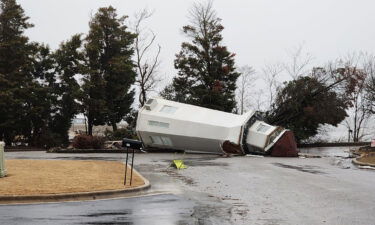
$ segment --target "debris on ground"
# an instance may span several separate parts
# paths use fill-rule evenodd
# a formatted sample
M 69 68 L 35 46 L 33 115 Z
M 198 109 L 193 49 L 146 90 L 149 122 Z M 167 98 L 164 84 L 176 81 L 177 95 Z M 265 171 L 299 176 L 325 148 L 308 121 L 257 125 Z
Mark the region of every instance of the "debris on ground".
M 171 164 L 171 166 L 177 169 L 185 169 L 188 167 L 184 164 L 183 160 L 173 160 Z
M 314 155 L 306 153 L 300 153 L 298 154 L 300 159 L 301 157 L 302 159 L 305 158 L 320 158 L 322 157 L 318 155 Z

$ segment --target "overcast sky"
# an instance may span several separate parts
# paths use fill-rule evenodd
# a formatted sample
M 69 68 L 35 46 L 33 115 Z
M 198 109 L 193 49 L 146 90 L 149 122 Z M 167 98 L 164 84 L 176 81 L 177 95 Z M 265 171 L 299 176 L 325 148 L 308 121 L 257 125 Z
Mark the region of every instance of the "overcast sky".
M 352 51 L 360 51 L 375 52 L 375 12 L 375 2 L 370 0 L 250 0 L 214 0 L 214 6 L 225 27 L 223 35 L 225 43 L 231 51 L 236 53 L 237 66 L 250 65 L 259 71 L 265 63 L 284 62 L 288 51 L 303 43 L 305 52 L 311 53 L 315 59 L 312 64 L 318 65 Z M 18 0 L 35 26 L 27 32 L 31 40 L 47 43 L 54 49 L 58 47 L 59 43 L 77 33 L 87 33 L 90 16 L 100 7 L 111 5 L 118 9 L 119 15 L 128 15 L 132 17 L 134 13 L 146 7 L 155 11 L 152 20 L 146 25 L 158 35 L 158 43 L 162 46 L 162 65 L 161 72 L 169 76 L 174 75 L 173 64 L 174 56 L 180 49 L 180 44 L 185 39 L 181 32 L 181 27 L 188 22 L 187 16 L 188 10 L 194 1 L 168 0 L 138 0 L 134 1 L 116 0 Z
M 223 35 L 225 43 L 230 51 L 236 53 L 236 60 L 237 66 L 250 65 L 259 72 L 265 64 L 271 64 L 288 60 L 287 52 L 303 44 L 305 52 L 309 53 L 315 58 L 311 66 L 320 66 L 328 61 L 333 60 L 350 52 L 357 51 L 364 51 L 375 54 L 375 2 L 371 0 L 234 0 L 214 0 L 214 6 L 225 28 Z M 87 33 L 90 16 L 96 12 L 98 8 L 111 5 L 118 9 L 118 14 L 133 17 L 134 13 L 146 7 L 155 13 L 147 26 L 157 34 L 157 42 L 162 46 L 162 64 L 159 71 L 167 77 L 172 77 L 176 73 L 173 67 L 173 61 L 182 41 L 186 40 L 181 31 L 182 26 L 188 23 L 188 11 L 194 1 L 168 0 L 139 0 L 133 1 L 117 0 L 18 0 L 35 26 L 27 32 L 31 40 L 46 43 L 53 49 L 57 48 L 60 42 L 68 39 L 75 33 Z M 343 126 L 336 136 L 339 137 L 346 133 Z

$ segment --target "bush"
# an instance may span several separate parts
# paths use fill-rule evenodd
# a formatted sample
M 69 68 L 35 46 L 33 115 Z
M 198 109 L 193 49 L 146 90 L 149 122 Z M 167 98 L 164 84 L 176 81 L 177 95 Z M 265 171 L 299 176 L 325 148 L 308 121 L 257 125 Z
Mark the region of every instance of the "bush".
M 137 136 L 132 131 L 125 128 L 121 128 L 123 129 L 118 129 L 117 131 L 113 131 L 107 130 L 105 132 L 105 136 L 107 140 L 114 141 L 118 141 L 124 139 L 122 138 L 137 139 Z
M 94 149 L 102 149 L 104 148 L 104 144 L 105 140 L 103 137 L 96 136 L 92 136 L 91 142 L 93 150 Z
M 73 140 L 73 147 L 77 149 L 102 149 L 104 146 L 104 138 L 96 136 L 82 135 L 77 135 Z
M 37 147 L 44 148 L 48 149 L 54 147 L 59 147 L 65 145 L 66 145 L 66 141 L 64 139 L 60 134 L 54 133 L 50 131 L 46 131 L 44 132 L 43 132 L 36 137 L 34 139 L 32 143 L 31 142 L 32 146 Z

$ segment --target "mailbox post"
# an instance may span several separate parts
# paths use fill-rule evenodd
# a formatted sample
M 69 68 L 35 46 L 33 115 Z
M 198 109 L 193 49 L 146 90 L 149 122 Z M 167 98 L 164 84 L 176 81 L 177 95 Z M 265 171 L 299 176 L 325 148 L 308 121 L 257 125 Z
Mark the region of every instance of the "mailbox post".
M 126 155 L 125 172 L 124 181 L 124 185 L 126 185 L 127 173 L 128 162 L 129 154 L 129 148 L 132 149 L 131 167 L 130 182 L 130 186 L 132 185 L 133 167 L 134 161 L 135 149 L 139 149 L 138 150 L 142 149 L 142 142 L 137 140 L 128 139 L 124 138 L 122 144 L 122 146 L 126 148 Z
M 4 142 L 0 142 L 0 178 L 4 177 L 8 174 L 7 173 L 5 166 L 4 153 L 4 146 L 5 146 Z

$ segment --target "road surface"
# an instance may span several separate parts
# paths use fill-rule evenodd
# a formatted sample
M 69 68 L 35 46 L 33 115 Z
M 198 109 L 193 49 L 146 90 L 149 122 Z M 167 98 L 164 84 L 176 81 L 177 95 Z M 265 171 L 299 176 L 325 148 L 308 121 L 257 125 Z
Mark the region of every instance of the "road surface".
M 137 154 L 135 160 L 135 168 L 152 182 L 152 188 L 142 194 L 153 195 L 145 197 L 101 201 L 17 206 L 0 206 L 0 224 L 29 224 L 30 221 L 36 224 L 41 221 L 59 224 L 198 224 L 206 225 L 219 224 L 326 224 L 332 225 L 359 224 L 373 224 L 375 220 L 375 171 L 369 170 L 361 170 L 352 165 L 349 159 L 334 156 L 319 158 L 301 158 L 241 157 L 223 158 L 211 155 L 203 155 L 191 154 L 181 155 L 159 153 L 155 154 Z M 124 154 L 58 154 L 34 153 L 11 153 L 7 152 L 6 158 L 60 159 L 97 160 L 124 160 Z M 183 159 L 188 166 L 187 169 L 178 171 L 169 167 L 172 159 Z M 43 214 L 44 209 L 48 212 Z

